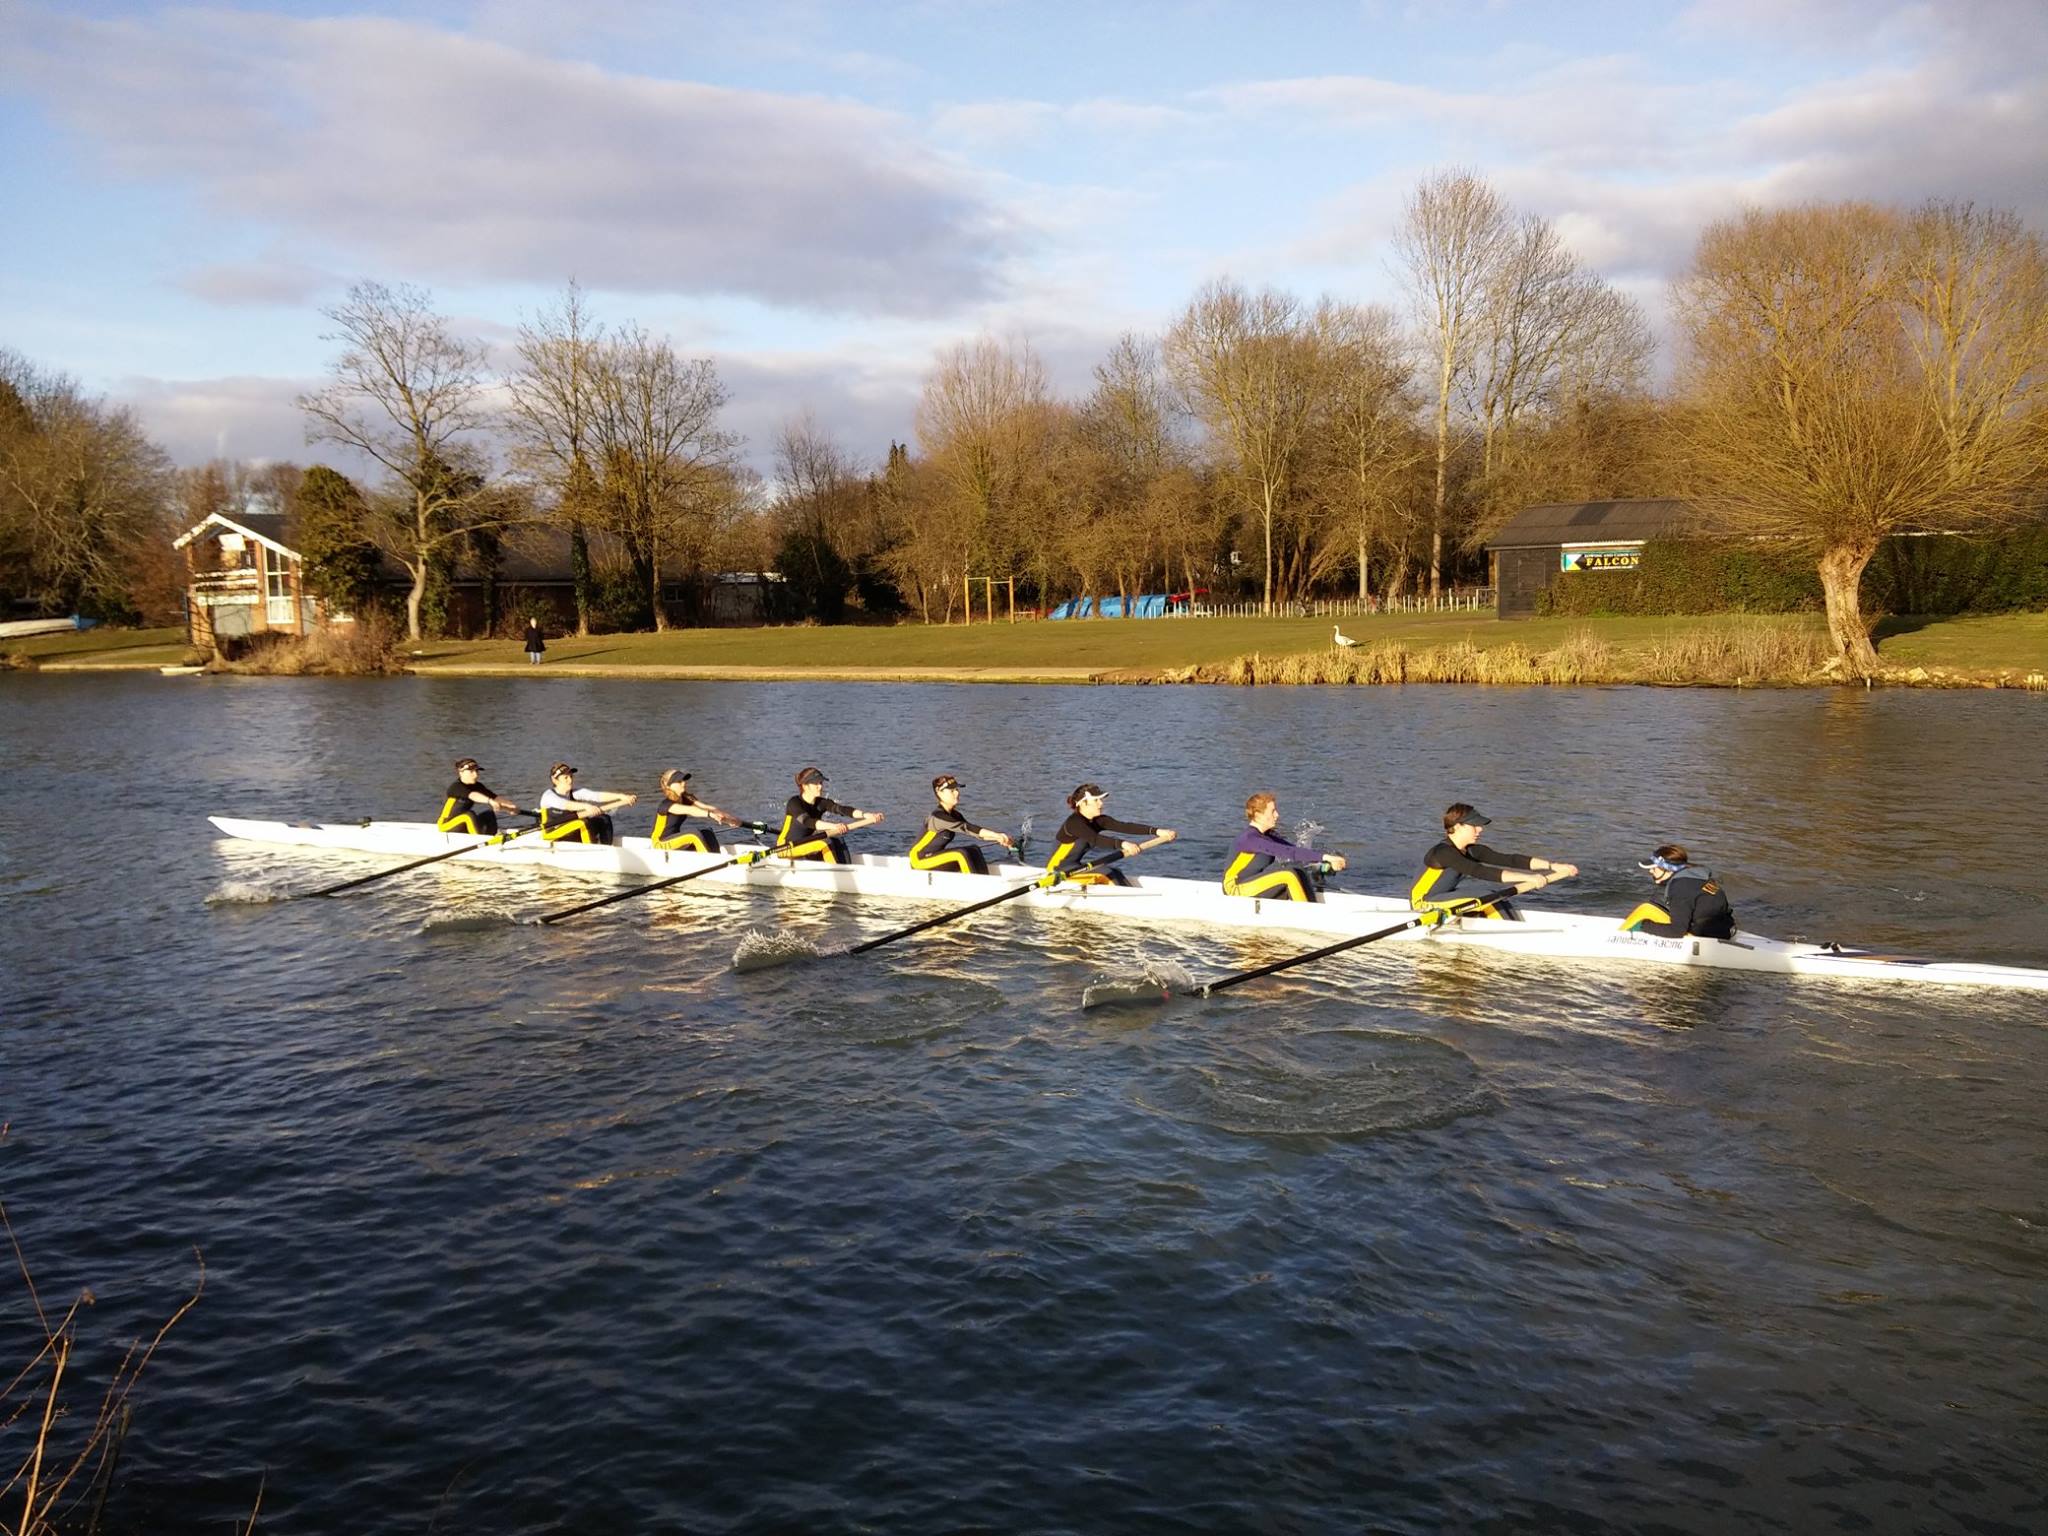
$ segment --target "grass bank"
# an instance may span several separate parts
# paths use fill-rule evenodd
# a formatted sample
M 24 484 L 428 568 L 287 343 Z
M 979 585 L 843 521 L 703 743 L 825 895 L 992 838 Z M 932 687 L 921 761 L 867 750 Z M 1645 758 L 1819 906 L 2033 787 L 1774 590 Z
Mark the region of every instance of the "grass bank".
M 543 666 L 530 669 L 516 640 L 399 642 L 398 664 L 420 674 L 801 680 L 1056 682 L 1602 682 L 1680 685 L 1826 683 L 1822 626 L 1818 617 L 1762 618 L 1752 616 L 1561 618 L 1506 622 L 1460 613 L 1345 619 L 1340 627 L 1358 648 L 1334 648 L 1331 620 L 1250 618 L 1068 621 L 964 626 L 858 626 L 693 630 L 550 640 Z M 1920 686 L 2021 686 L 2048 673 L 2048 614 L 1885 621 L 1876 637 L 1889 682 Z M 178 630 L 98 630 L 16 641 L 7 648 L 52 671 L 152 668 L 186 659 Z

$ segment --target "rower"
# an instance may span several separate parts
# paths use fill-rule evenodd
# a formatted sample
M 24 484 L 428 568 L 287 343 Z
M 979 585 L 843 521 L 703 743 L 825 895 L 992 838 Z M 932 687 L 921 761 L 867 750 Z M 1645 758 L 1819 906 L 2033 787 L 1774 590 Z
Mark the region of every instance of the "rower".
M 1680 844 L 1659 845 L 1650 859 L 1638 864 L 1661 889 L 1657 901 L 1640 903 L 1623 921 L 1622 929 L 1669 937 L 1698 936 L 1727 940 L 1735 934 L 1733 911 L 1710 870 L 1690 865 L 1688 851 Z
M 1131 835 L 1158 842 L 1171 842 L 1178 836 L 1174 830 L 1111 818 L 1104 813 L 1107 792 L 1093 783 L 1082 783 L 1066 799 L 1071 812 L 1058 831 L 1055 848 L 1045 867 L 1049 873 L 1060 870 L 1070 856 L 1083 855 L 1088 848 L 1115 849 L 1128 858 L 1141 851 L 1137 843 L 1127 840 Z M 1070 876 L 1075 883 L 1128 885 L 1130 880 L 1117 868 Z M 1123 839 L 1105 834 L 1124 834 Z
M 1344 870 L 1347 861 L 1338 854 L 1324 855 L 1289 840 L 1275 831 L 1279 820 L 1276 798 L 1269 792 L 1257 792 L 1249 797 L 1244 808 L 1248 823 L 1231 848 L 1232 859 L 1223 876 L 1223 889 L 1230 895 L 1313 902 L 1320 899 L 1318 883 L 1310 875 Z
M 540 813 L 541 836 L 545 842 L 575 842 L 611 845 L 616 832 L 609 812 L 636 803 L 635 795 L 575 788 L 575 767 L 559 761 L 550 768 L 550 788 L 542 795 Z
M 670 768 L 662 774 L 659 783 L 662 800 L 657 810 L 651 840 L 656 849 L 716 853 L 722 850 L 716 835 L 708 826 L 693 830 L 686 827 L 689 820 L 700 820 L 728 827 L 746 826 L 743 821 L 696 797 L 689 787 L 691 773 Z
M 1578 873 L 1576 866 L 1539 857 L 1500 853 L 1479 843 L 1481 832 L 1491 821 L 1468 804 L 1456 802 L 1444 812 L 1445 838 L 1427 852 L 1424 870 L 1411 887 L 1411 905 L 1418 911 L 1446 914 L 1462 911 L 1489 917 L 1512 917 L 1516 914 L 1500 898 L 1529 892 Z M 1466 879 L 1504 884 L 1509 888 L 1453 896 Z
M 1006 833 L 976 825 L 959 810 L 962 783 L 952 774 L 942 774 L 931 781 L 937 807 L 928 813 L 924 831 L 908 852 L 913 870 L 944 870 L 983 875 L 990 873 L 982 849 L 973 846 L 949 847 L 957 835 L 995 843 L 1007 849 L 1015 848 L 1015 840 Z
M 779 855 L 794 859 L 818 860 L 830 864 L 846 864 L 852 861 L 843 836 L 854 830 L 884 821 L 883 813 L 867 812 L 824 796 L 828 778 L 817 766 L 806 766 L 795 777 L 798 792 L 786 801 L 784 819 L 777 841 Z M 831 815 L 852 818 L 843 824 L 825 819 Z
M 455 764 L 457 777 L 449 786 L 436 825 L 437 830 L 492 837 L 498 832 L 497 811 L 517 814 L 520 808 L 511 801 L 499 796 L 480 781 L 480 766 L 475 758 L 465 757 Z

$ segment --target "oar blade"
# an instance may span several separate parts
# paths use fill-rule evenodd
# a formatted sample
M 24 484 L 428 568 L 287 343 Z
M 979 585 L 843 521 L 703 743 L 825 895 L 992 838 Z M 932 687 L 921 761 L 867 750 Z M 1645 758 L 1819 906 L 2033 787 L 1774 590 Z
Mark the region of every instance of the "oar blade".
M 1201 990 L 1187 971 L 1178 964 L 1169 963 L 1149 963 L 1136 974 L 1111 975 L 1099 974 L 1083 989 L 1082 1006 L 1084 1011 L 1112 1008 L 1139 1008 L 1160 1006 L 1179 996 L 1197 995 Z

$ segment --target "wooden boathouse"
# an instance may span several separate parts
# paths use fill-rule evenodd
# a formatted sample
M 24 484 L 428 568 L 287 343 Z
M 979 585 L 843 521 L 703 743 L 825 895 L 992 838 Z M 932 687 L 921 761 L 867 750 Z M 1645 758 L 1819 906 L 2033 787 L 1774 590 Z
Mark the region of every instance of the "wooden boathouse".
M 1644 545 L 1651 540 L 1684 536 L 1694 525 L 1695 513 L 1690 504 L 1677 498 L 1542 504 L 1522 509 L 1485 543 L 1494 564 L 1498 619 L 1534 617 L 1541 597 L 1561 574 L 1577 570 L 1592 573 L 1635 570 Z

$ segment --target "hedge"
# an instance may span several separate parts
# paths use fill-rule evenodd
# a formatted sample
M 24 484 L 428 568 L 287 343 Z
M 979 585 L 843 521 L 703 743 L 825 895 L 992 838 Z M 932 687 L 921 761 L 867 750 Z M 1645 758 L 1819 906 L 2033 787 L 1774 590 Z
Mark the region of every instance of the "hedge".
M 1635 572 L 1559 572 L 1537 605 L 1540 613 L 1568 616 L 1815 611 L 1824 605 L 1814 555 L 1788 546 L 1750 541 L 1654 540 L 1647 543 Z M 2048 524 L 1992 539 L 1974 539 L 1948 535 L 1887 539 L 1864 573 L 1860 596 L 1866 615 L 1893 614 L 1941 615 L 2048 609 Z

